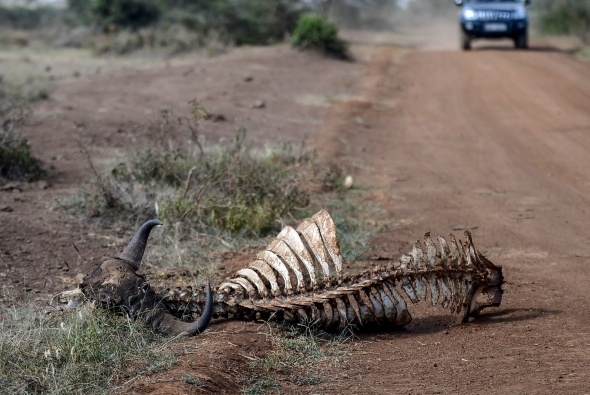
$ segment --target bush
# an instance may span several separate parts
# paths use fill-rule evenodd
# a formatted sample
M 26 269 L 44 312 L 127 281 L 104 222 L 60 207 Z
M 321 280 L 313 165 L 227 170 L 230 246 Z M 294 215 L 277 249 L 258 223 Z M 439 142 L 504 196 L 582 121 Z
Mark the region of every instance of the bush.
M 234 2 L 217 2 L 210 15 L 209 29 L 220 29 L 222 34 L 230 41 L 237 45 L 265 45 L 282 41 L 295 27 L 299 14 L 298 10 L 291 7 L 286 3 L 282 1 L 239 0 Z
M 18 132 L 18 128 L 24 124 L 30 113 L 26 100 L 19 96 L 5 91 L 0 91 L 0 177 L 5 179 L 14 180 L 22 180 L 33 181 L 43 177 L 46 173 L 42 167 L 40 161 L 32 155 L 29 141 Z
M 136 223 L 159 217 L 172 229 L 165 237 L 154 236 L 150 259 L 160 267 L 175 265 L 210 273 L 215 273 L 220 251 L 234 251 L 261 245 L 260 237 L 271 237 L 285 225 L 302 218 L 309 217 L 322 208 L 328 209 L 336 223 L 343 254 L 348 259 L 359 257 L 367 248 L 373 231 L 395 225 L 377 206 L 367 203 L 366 192 L 360 184 L 351 189 L 343 187 L 345 171 L 334 165 L 327 168 L 320 164 L 314 164 L 315 154 L 304 147 L 285 143 L 262 149 L 251 146 L 246 140 L 245 130 L 238 132 L 232 142 L 224 146 L 206 144 L 199 134 L 200 120 L 220 121 L 224 116 L 205 111 L 196 103 L 192 101 L 192 118 L 182 117 L 166 109 L 144 129 L 152 147 L 130 155 L 127 160 L 104 173 L 97 171 L 85 149 L 81 147 L 96 178 L 89 191 L 55 201 L 53 208 L 68 210 L 74 216 L 83 215 L 100 220 L 100 227 L 111 226 L 118 221 Z
M 540 1 L 536 5 L 539 11 L 541 29 L 545 32 L 551 34 L 570 34 L 575 35 L 582 39 L 586 44 L 590 44 L 590 3 L 586 1 L 572 0 L 552 0 L 550 1 Z
M 24 137 L 13 131 L 10 128 L 6 129 L 2 128 L 0 131 L 0 177 L 11 180 L 19 180 L 34 181 L 43 177 L 46 173 L 42 167 L 39 160 L 32 155 L 29 141 Z
M 212 227 L 233 233 L 244 232 L 255 235 L 265 234 L 280 227 L 279 219 L 290 213 L 298 207 L 305 207 L 309 202 L 308 194 L 300 185 L 302 175 L 298 172 L 300 166 L 311 159 L 309 153 L 296 153 L 290 145 L 282 145 L 262 154 L 245 143 L 245 132 L 241 130 L 229 146 L 205 152 L 196 158 L 189 152 L 175 150 L 166 152 L 149 150 L 139 152 L 129 164 L 121 164 L 111 172 L 114 178 L 121 185 L 141 184 L 146 189 L 154 190 L 166 186 L 168 190 L 159 192 L 160 215 L 163 219 L 172 222 L 182 221 L 190 223 L 192 227 Z
M 93 11 L 97 18 L 100 26 L 108 30 L 115 28 L 128 28 L 134 30 L 156 23 L 160 16 L 160 9 L 154 4 L 148 1 L 136 0 L 95 0 L 93 7 Z
M 299 19 L 297 26 L 294 31 L 292 37 L 292 42 L 295 47 L 302 49 L 310 49 L 319 51 L 327 55 L 342 59 L 350 59 L 347 46 L 345 42 L 338 38 L 338 31 L 335 25 L 326 21 L 321 17 L 312 15 L 308 15 Z
M 185 41 L 202 44 L 209 36 L 217 37 L 226 44 L 239 45 L 265 45 L 282 41 L 293 31 L 301 11 L 305 9 L 305 2 L 298 0 L 227 0 L 209 1 L 149 0 L 68 0 L 69 21 L 89 25 L 98 25 L 108 32 L 123 29 L 136 30 L 148 27 L 157 32 L 158 42 L 160 35 L 166 41 L 170 41 L 171 35 L 169 31 L 182 28 L 191 33 L 193 37 Z M 149 40 L 145 40 L 142 45 L 150 45 Z
M 289 144 L 281 144 L 271 148 L 256 149 L 246 142 L 246 131 L 238 131 L 231 143 L 224 146 L 203 146 L 198 135 L 198 122 L 207 120 L 214 121 L 224 117 L 206 111 L 195 102 L 191 102 L 191 118 L 177 116 L 171 111 L 163 110 L 158 120 L 146 128 L 154 147 L 135 153 L 129 161 L 121 163 L 106 173 L 99 173 L 94 166 L 87 151 L 81 147 L 95 176 L 94 191 L 70 205 L 60 204 L 64 209 L 84 209 L 88 215 L 93 217 L 102 216 L 113 218 L 127 216 L 142 220 L 158 216 L 169 223 L 182 223 L 186 229 L 194 229 L 204 234 L 227 233 L 249 237 L 263 235 L 281 228 L 283 217 L 292 215 L 294 211 L 309 204 L 309 195 L 304 185 L 308 177 L 313 171 L 310 165 L 314 154 L 302 148 L 296 148 Z M 180 148 L 175 148 L 175 141 L 182 141 Z

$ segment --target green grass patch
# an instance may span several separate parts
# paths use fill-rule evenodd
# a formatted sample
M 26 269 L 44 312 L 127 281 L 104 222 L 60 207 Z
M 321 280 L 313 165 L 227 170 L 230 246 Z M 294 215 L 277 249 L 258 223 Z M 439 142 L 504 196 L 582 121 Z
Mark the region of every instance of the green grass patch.
M 3 308 L 0 312 L 0 379 L 5 393 L 18 394 L 40 393 L 55 394 L 104 394 L 138 376 L 169 368 L 175 363 L 176 357 L 168 348 L 166 342 L 161 336 L 146 328 L 140 323 L 123 316 L 118 316 L 106 311 L 86 307 L 70 312 L 46 315 L 34 307 L 23 307 Z

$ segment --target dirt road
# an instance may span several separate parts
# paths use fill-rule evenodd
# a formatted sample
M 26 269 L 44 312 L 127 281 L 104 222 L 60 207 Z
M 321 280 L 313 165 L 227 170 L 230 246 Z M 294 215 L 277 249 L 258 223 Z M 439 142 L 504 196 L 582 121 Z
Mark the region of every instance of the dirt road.
M 290 387 L 286 393 L 367 394 L 590 394 L 590 235 L 587 231 L 590 213 L 590 65 L 560 52 L 544 49 L 517 52 L 503 48 L 484 47 L 472 52 L 401 50 L 385 42 L 377 46 L 361 45 L 354 48 L 359 62 L 345 64 L 285 48 L 248 49 L 207 60 L 184 60 L 143 71 L 129 70 L 107 75 L 85 75 L 53 85 L 50 101 L 36 104 L 34 121 L 27 132 L 39 157 L 54 167 L 49 185 L 22 186 L 0 192 L 0 247 L 4 292 L 38 292 L 36 299 L 47 300 L 47 294 L 70 287 L 102 257 L 120 251 L 132 230 L 118 230 L 115 235 L 97 230 L 88 219 L 76 220 L 49 209 L 52 199 L 69 195 L 91 177 L 75 139 L 89 146 L 99 166 L 111 164 L 146 138 L 140 126 L 160 108 L 184 109 L 187 101 L 195 97 L 213 111 L 223 114 L 229 121 L 211 126 L 207 139 L 230 135 L 236 125 L 249 127 L 255 139 L 301 139 L 306 133 L 325 159 L 344 161 L 352 171 L 357 185 L 371 185 L 372 196 L 399 225 L 377 235 L 372 244 L 374 255 L 397 257 L 426 231 L 443 234 L 471 229 L 475 243 L 494 263 L 504 265 L 506 282 L 503 306 L 464 326 L 445 312 L 416 307 L 413 324 L 404 332 L 359 335 L 340 365 L 322 366 L 323 382 L 312 387 Z M 188 364 L 186 355 L 177 369 L 154 377 L 134 387 L 138 393 L 201 393 L 205 391 L 239 393 L 240 378 L 249 360 L 238 355 L 261 354 L 270 347 L 253 323 L 228 323 L 199 338 L 203 353 Z M 209 387 L 195 388 L 185 383 L 183 368 L 206 379 Z M 264 110 L 251 105 L 261 99 L 266 105 Z M 81 259 L 71 246 L 73 242 L 83 251 Z M 63 272 L 63 261 L 69 261 L 68 272 Z
M 422 319 L 406 333 L 365 337 L 346 373 L 348 380 L 335 382 L 328 393 L 342 393 L 350 387 L 353 393 L 386 394 L 479 393 L 576 394 L 590 393 L 590 304 L 590 249 L 588 229 L 590 206 L 590 65 L 567 55 L 549 51 L 519 51 L 488 49 L 465 53 L 454 51 L 408 53 L 399 64 L 370 69 L 383 72 L 377 86 L 365 100 L 373 103 L 353 109 L 351 116 L 367 120 L 368 128 L 343 128 L 335 133 L 342 153 L 363 164 L 366 181 L 380 185 L 385 196 L 391 198 L 389 214 L 405 224 L 379 236 L 374 243 L 386 252 L 406 244 L 426 231 L 441 233 L 471 228 L 476 242 L 493 261 L 504 266 L 507 281 L 503 307 L 471 324 L 450 326 Z

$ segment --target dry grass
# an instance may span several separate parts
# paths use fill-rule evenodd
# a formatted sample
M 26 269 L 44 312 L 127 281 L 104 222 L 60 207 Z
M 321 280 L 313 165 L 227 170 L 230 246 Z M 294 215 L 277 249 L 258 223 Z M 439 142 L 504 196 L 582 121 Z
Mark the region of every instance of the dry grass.
M 17 394 L 41 393 L 48 394 L 104 394 L 142 375 L 168 368 L 175 363 L 176 357 L 166 347 L 169 341 L 124 316 L 119 316 L 87 306 L 74 311 L 46 315 L 37 308 L 22 305 L 1 309 L 0 314 L 0 380 L 4 393 Z
M 313 325 L 283 326 L 282 327 L 269 325 L 270 332 L 268 336 L 272 343 L 272 351 L 264 357 L 250 362 L 249 373 L 244 379 L 244 386 L 241 392 L 246 395 L 258 395 L 274 393 L 290 393 L 283 383 L 288 383 L 288 386 L 303 387 L 310 387 L 322 383 L 322 365 L 337 363 L 339 359 L 346 355 L 346 350 L 344 344 L 352 339 L 348 331 L 338 336 L 331 336 L 316 331 Z M 313 392 L 312 387 L 308 390 Z

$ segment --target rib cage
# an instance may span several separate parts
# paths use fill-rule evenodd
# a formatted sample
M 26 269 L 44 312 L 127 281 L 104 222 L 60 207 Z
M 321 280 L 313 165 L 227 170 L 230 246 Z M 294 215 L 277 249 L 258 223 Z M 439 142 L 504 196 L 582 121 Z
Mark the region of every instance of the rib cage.
M 372 325 L 405 326 L 411 321 L 407 299 L 412 303 L 430 299 L 432 306 L 439 304 L 455 313 L 463 312 L 463 320 L 487 307 L 500 305 L 503 279 L 500 267 L 495 266 L 475 249 L 469 232 L 465 232 L 466 242 L 458 242 L 453 235 L 449 235 L 449 244 L 443 237 L 437 236 L 438 246 L 427 232 L 424 236 L 423 247 L 419 240 L 415 242 L 409 255 L 403 255 L 397 263 L 391 262 L 354 276 L 344 275 L 342 271 L 343 260 L 336 234 L 336 228 L 328 212 L 323 210 L 303 222 L 295 229 L 286 226 L 268 247 L 257 255 L 255 260 L 219 285 L 214 296 L 214 316 L 255 319 L 276 316 L 292 322 L 311 321 L 326 329 L 337 328 L 342 329 L 349 325 L 361 326 Z M 200 314 L 204 301 L 203 290 L 181 289 L 167 289 L 163 299 L 168 308 L 178 314 Z

